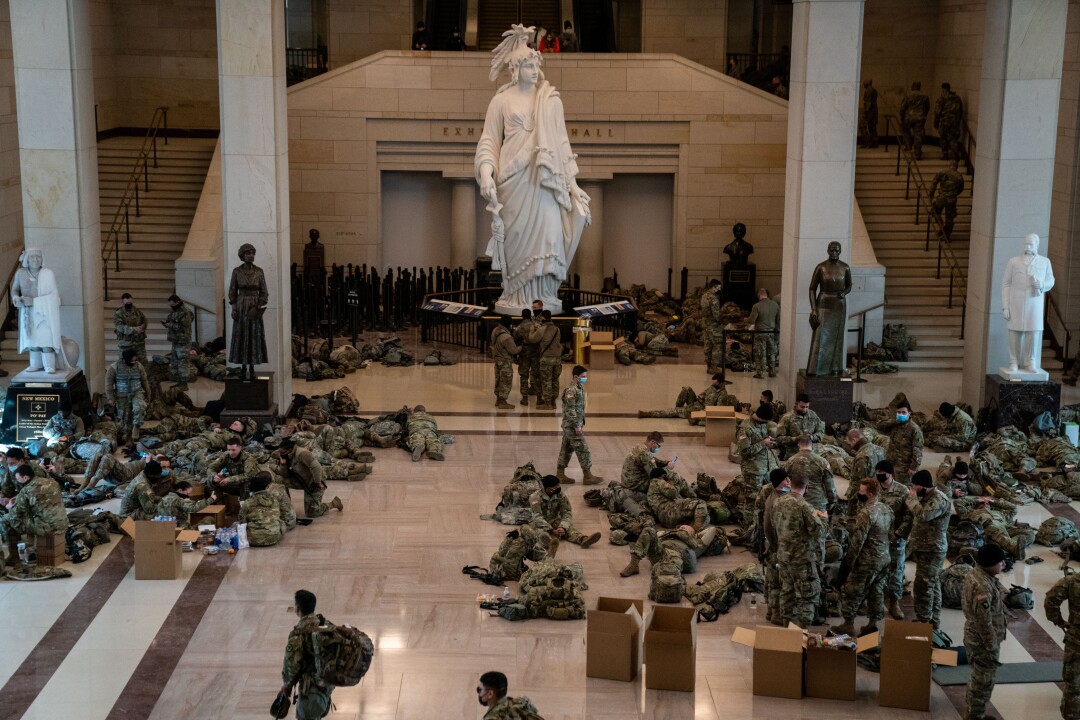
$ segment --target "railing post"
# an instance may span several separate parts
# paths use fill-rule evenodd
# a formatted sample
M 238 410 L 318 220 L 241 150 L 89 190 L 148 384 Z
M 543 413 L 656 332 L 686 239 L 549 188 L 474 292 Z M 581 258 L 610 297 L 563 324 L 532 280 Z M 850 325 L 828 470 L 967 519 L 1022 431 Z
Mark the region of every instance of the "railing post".
M 901 150 L 901 144 L 899 141 L 897 144 L 897 155 L 895 175 L 899 175 L 900 164 Z
M 952 309 L 953 305 L 953 294 L 954 286 L 955 270 L 951 269 L 950 274 L 949 288 L 948 301 L 948 309 Z
M 860 317 L 860 324 L 857 335 L 857 355 L 856 376 L 853 382 L 860 383 L 865 382 L 861 377 L 861 372 L 863 357 L 863 349 L 865 342 L 865 328 L 866 314 L 864 311 Z
M 960 339 L 963 340 L 965 335 L 966 315 L 966 300 L 962 303 L 961 320 L 961 324 Z
M 130 233 L 130 221 L 129 217 L 130 213 L 129 210 L 130 210 L 129 206 L 125 206 L 125 222 L 126 244 L 131 244 Z M 115 251 L 117 266 L 117 271 L 119 271 L 118 242 L 118 237 L 117 235 Z
M 145 192 L 149 193 L 149 186 L 148 163 L 148 159 L 145 155 L 143 159 L 144 169 L 144 188 Z M 156 160 L 155 162 L 155 168 L 157 167 Z
M 114 234 L 114 250 L 115 268 L 116 272 L 120 272 L 119 251 L 119 243 L 118 234 Z
M 941 280 L 941 267 L 942 249 L 942 245 L 939 239 L 938 246 L 936 279 Z
M 905 200 L 909 200 L 910 191 L 911 169 L 909 164 L 907 169 L 907 173 L 905 181 Z
M 168 145 L 168 128 L 167 117 L 168 107 L 163 107 L 163 135 L 165 144 Z
M 135 191 L 136 217 L 141 217 L 140 203 L 139 190 L 139 185 L 137 180 L 134 187 Z M 127 241 L 130 242 L 130 239 Z
M 725 379 L 726 381 L 726 372 L 727 368 L 726 363 L 726 330 L 721 328 L 721 356 L 720 371 Z M 706 358 L 706 362 L 708 362 L 708 358 Z

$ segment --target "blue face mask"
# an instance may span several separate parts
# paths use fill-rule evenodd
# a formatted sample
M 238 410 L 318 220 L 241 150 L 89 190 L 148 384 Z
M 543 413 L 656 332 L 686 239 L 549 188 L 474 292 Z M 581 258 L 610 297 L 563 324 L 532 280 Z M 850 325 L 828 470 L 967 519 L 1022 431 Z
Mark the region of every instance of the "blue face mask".
M 658 453 L 659 449 L 660 449 L 658 445 L 657 447 L 650 448 L 649 451 L 650 453 L 654 454 Z
M 579 383 L 581 384 L 585 384 L 587 381 L 587 377 L 583 377 L 585 376 L 579 378 Z
M 897 414 L 896 417 L 897 421 L 901 423 L 905 423 L 909 420 L 909 416 L 905 414 Z
M 170 474 L 170 470 L 168 469 L 162 469 L 161 473 L 163 477 L 164 476 L 168 476 Z

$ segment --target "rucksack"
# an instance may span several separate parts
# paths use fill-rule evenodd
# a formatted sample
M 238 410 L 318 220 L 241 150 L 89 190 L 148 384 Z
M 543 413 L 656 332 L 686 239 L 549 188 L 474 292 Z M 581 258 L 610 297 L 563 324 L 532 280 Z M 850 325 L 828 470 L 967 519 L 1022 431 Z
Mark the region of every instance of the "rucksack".
M 1080 537 L 1080 533 L 1073 521 L 1061 517 L 1053 516 L 1045 520 L 1040 526 L 1035 537 L 1035 541 L 1045 546 L 1057 546 L 1069 539 Z
M 942 572 L 940 581 L 942 602 L 942 607 L 953 609 L 961 609 L 963 586 L 968 573 L 972 570 L 972 566 L 962 562 L 957 562 L 947 568 Z
M 358 685 L 368 670 L 374 655 L 375 649 L 372 641 L 366 634 L 349 625 L 335 625 L 319 615 L 320 626 L 311 633 L 314 661 L 314 676 L 325 684 L 341 687 Z
M 1003 600 L 1005 607 L 1012 609 L 1017 609 L 1030 610 L 1034 609 L 1033 591 L 1029 588 L 1013 585 L 1010 589 Z
M 498 616 L 511 621 L 520 621 L 528 619 L 528 611 L 525 605 L 519 602 L 505 603 L 500 605 L 497 612 Z
M 681 571 L 682 559 L 675 553 L 665 553 L 665 560 L 653 565 L 648 600 L 659 603 L 679 603 L 685 593 L 686 583 Z
M 981 525 L 970 520 L 962 519 L 948 529 L 948 547 L 950 555 L 955 555 L 963 548 L 981 548 L 985 543 L 984 531 Z
M 65 535 L 66 545 L 66 553 L 73 564 L 79 564 L 89 559 L 92 554 L 92 547 L 86 543 L 80 533 L 76 531 L 75 527 L 69 526 L 66 531 Z

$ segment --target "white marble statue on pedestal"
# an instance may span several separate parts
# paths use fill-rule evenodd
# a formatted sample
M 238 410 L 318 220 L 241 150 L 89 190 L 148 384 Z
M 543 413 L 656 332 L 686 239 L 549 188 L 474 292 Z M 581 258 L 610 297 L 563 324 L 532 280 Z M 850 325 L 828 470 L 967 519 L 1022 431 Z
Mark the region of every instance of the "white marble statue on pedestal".
M 18 353 L 29 352 L 30 360 L 28 371 L 52 374 L 69 369 L 60 328 L 60 295 L 53 272 L 43 266 L 43 255 L 39 248 L 27 248 L 20 258 L 22 267 L 17 270 L 11 286 L 11 302 L 18 310 L 19 324 Z
M 1050 262 L 1046 257 L 1038 255 L 1039 237 L 1035 234 L 1028 234 L 1024 241 L 1024 253 L 1009 260 L 1006 266 L 1002 282 L 1002 298 L 1003 316 L 1007 322 L 1010 361 L 1008 367 L 1000 369 L 1002 376 L 1008 379 L 1037 380 L 1047 381 L 1048 375 L 1040 366 L 1044 320 L 1044 294 L 1054 286 L 1054 278 Z
M 557 312 L 563 307 L 557 296 L 585 227 L 590 223 L 589 196 L 576 185 L 578 167 L 568 139 L 561 98 L 540 70 L 541 54 L 527 45 L 533 29 L 515 24 L 492 54 L 490 79 L 494 81 L 505 66 L 510 69 L 511 81 L 500 87 L 488 107 L 483 131 L 477 147 L 474 167 L 481 194 L 493 216 L 491 238 L 487 252 L 493 259 L 493 268 L 502 271 L 502 294 L 495 307 L 499 312 L 516 313 L 536 300 L 542 300 L 544 308 Z

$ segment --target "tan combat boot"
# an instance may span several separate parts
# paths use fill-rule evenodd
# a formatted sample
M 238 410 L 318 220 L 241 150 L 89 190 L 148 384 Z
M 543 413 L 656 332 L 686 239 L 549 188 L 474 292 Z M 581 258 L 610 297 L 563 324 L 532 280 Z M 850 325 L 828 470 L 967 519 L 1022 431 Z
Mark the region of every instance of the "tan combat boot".
M 341 500 L 338 496 L 335 496 L 327 506 L 337 509 L 339 511 L 343 511 L 343 504 Z
M 580 547 L 584 549 L 589 547 L 599 541 L 601 537 L 601 532 L 596 532 L 586 538 L 584 538 L 580 544 Z
M 141 426 L 137 424 L 133 424 L 130 439 L 133 443 L 139 440 L 140 436 L 140 430 Z
M 565 473 L 565 467 L 560 465 L 557 469 L 556 476 L 559 480 L 561 484 L 572 484 L 576 483 L 576 479 L 568 477 Z
M 352 473 L 347 476 L 346 480 L 349 482 L 358 482 L 362 481 L 366 479 L 367 475 L 366 473 Z
M 498 399 L 495 405 L 496 408 L 502 410 L 507 410 L 514 409 L 514 406 L 510 404 L 503 399 Z
M 830 629 L 834 635 L 844 635 L 855 636 L 855 630 L 853 622 L 853 619 L 845 619 L 843 624 L 832 626 Z
M 890 600 L 887 606 L 887 611 L 892 618 L 898 620 L 904 620 L 906 616 L 904 611 L 901 607 L 898 599 Z
M 875 623 L 870 623 L 859 628 L 858 634 L 859 638 L 869 634 L 876 634 L 880 631 Z
M 591 469 L 583 469 L 583 485 L 596 485 L 604 482 L 604 477 L 593 475 Z
M 428 452 L 427 454 L 429 459 L 436 461 L 444 461 L 446 456 L 441 452 Z
M 355 465 L 352 471 L 352 474 L 357 474 L 366 475 L 372 473 L 372 466 L 369 464 L 362 464 Z
M 620 577 L 628 577 L 639 574 L 640 570 L 639 569 L 640 558 L 635 555 L 631 555 L 629 564 L 622 570 L 620 572 Z
M 547 555 L 548 559 L 554 559 L 556 555 L 559 548 L 560 544 L 559 538 L 553 535 L 550 538 L 549 543 L 547 549 Z

